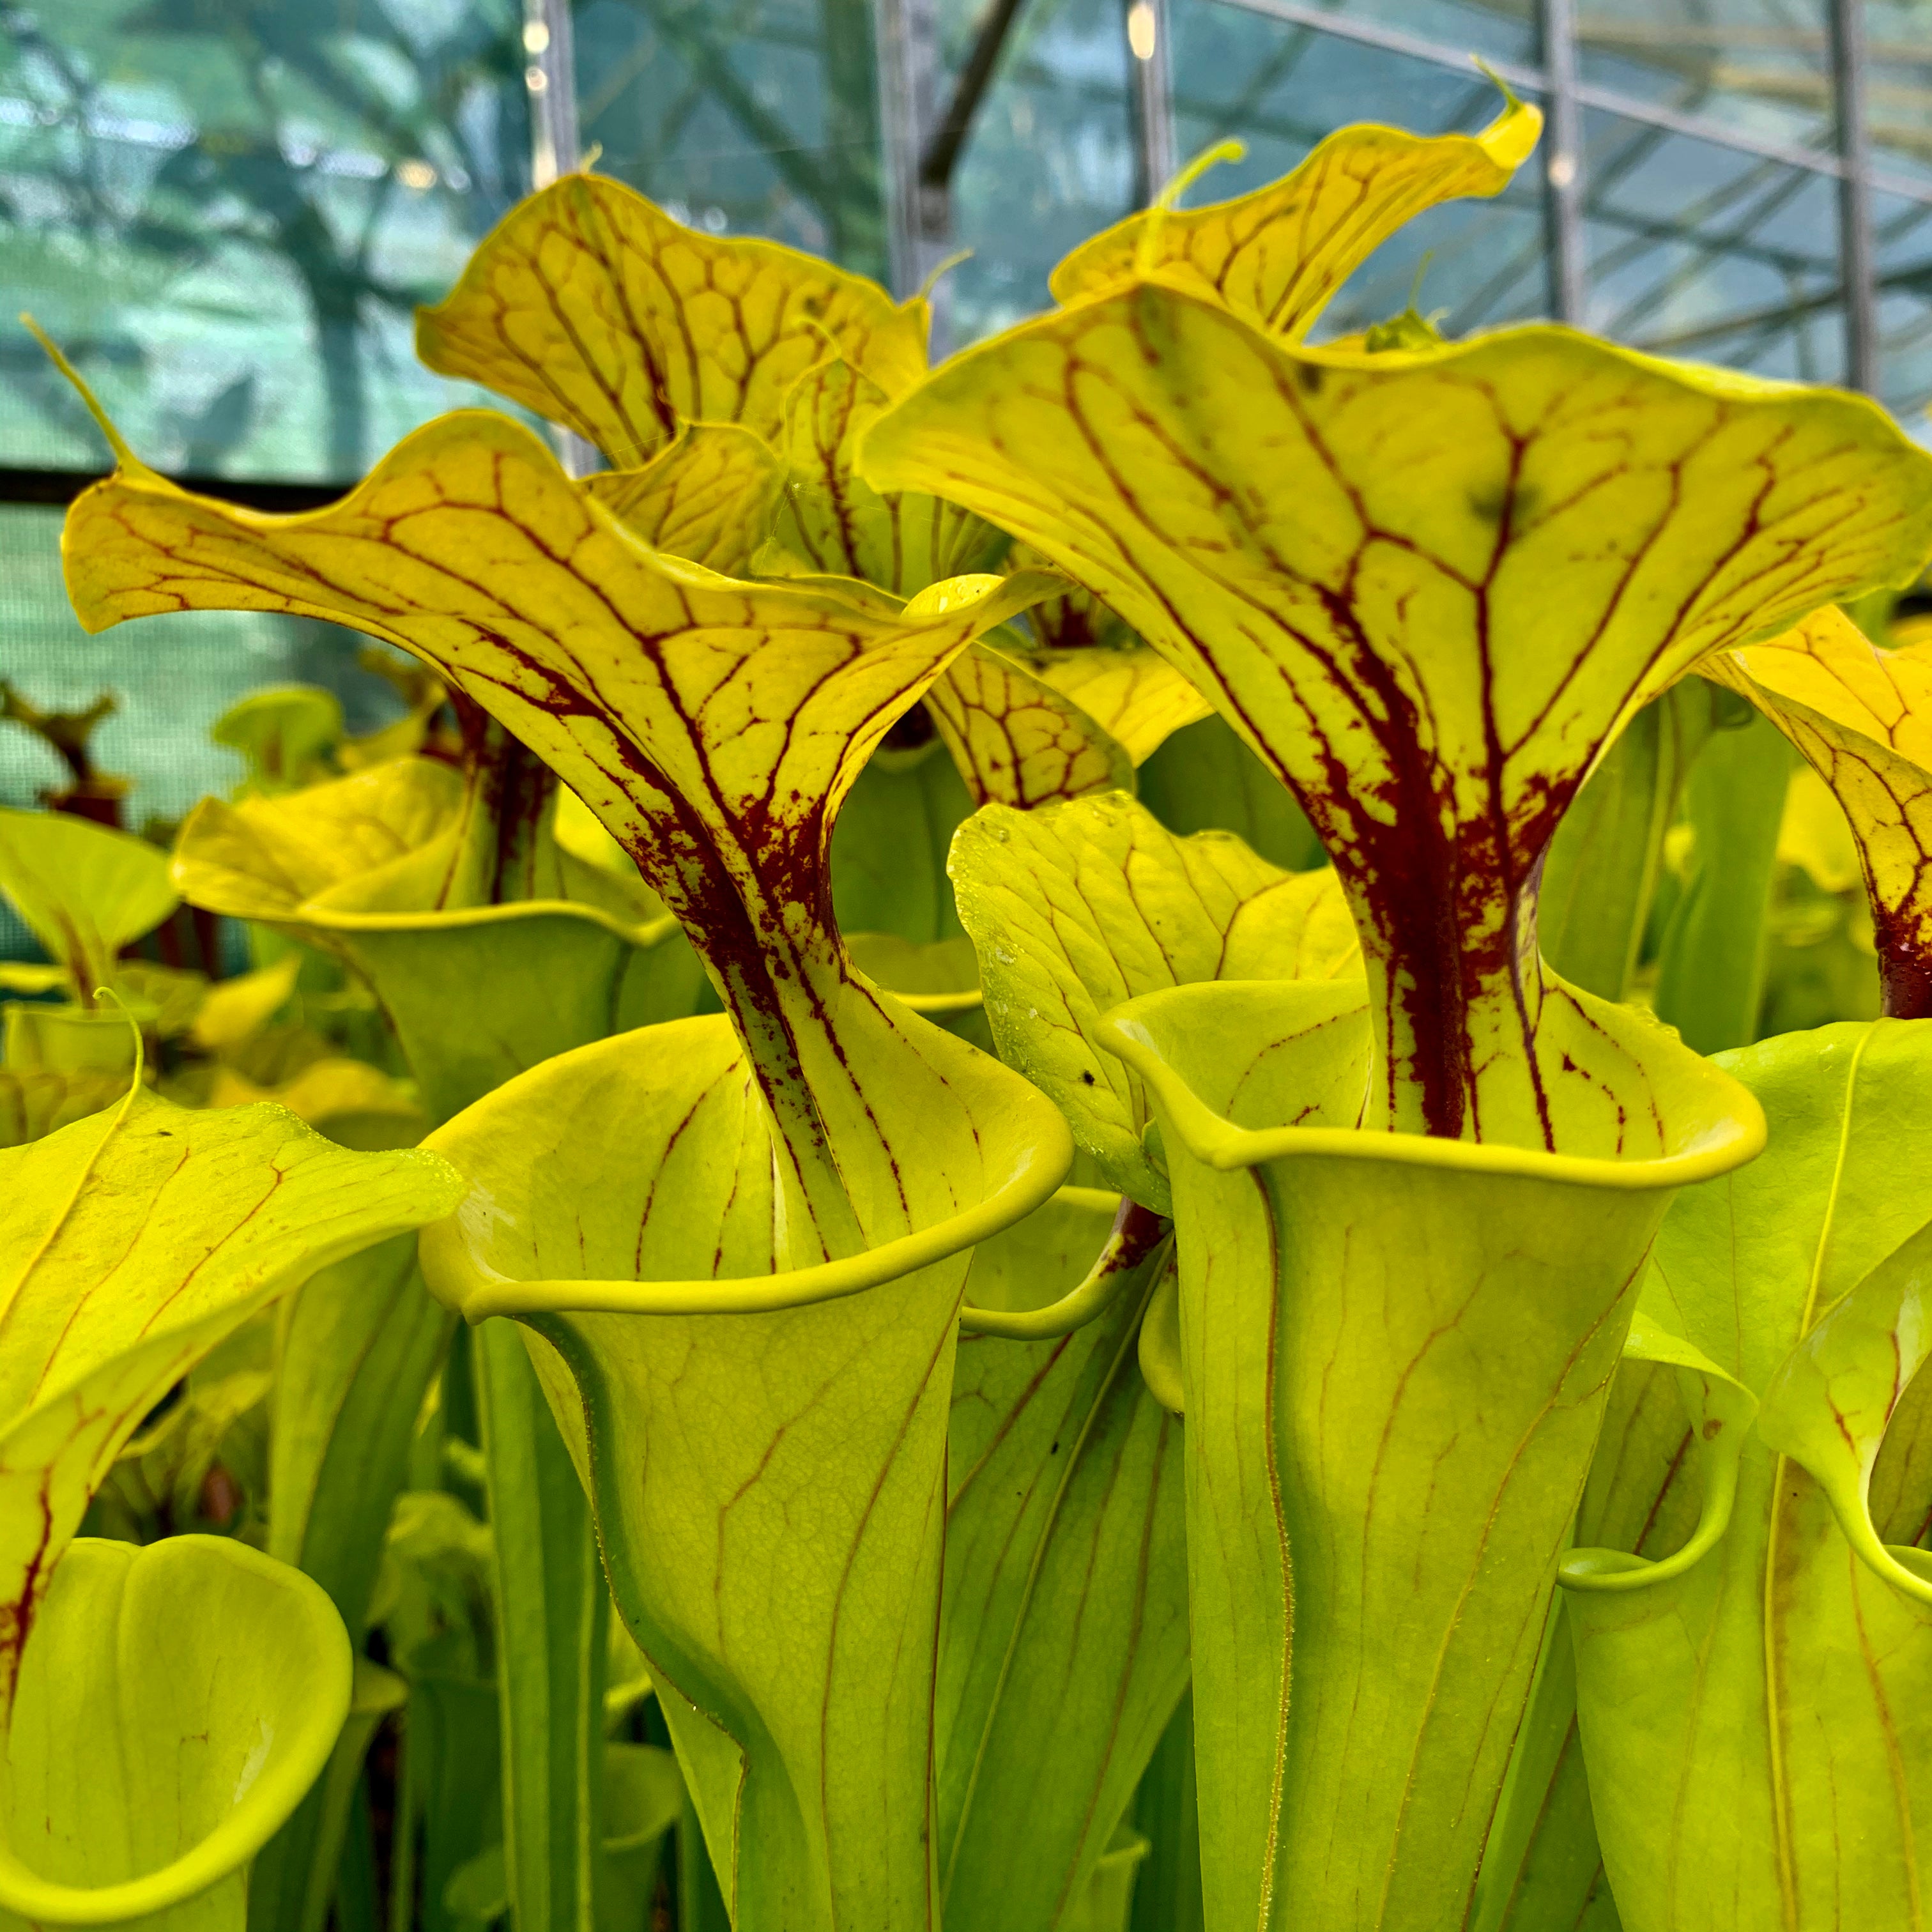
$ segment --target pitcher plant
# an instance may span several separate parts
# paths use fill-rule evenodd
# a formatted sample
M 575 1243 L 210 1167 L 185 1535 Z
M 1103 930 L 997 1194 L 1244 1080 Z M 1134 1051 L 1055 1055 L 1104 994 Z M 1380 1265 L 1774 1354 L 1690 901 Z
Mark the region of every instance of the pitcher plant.
M 924 292 L 900 302 L 863 278 L 766 241 L 710 234 L 591 172 L 513 208 L 421 314 L 428 364 L 582 439 L 609 466 L 580 478 L 520 422 L 482 410 L 408 436 L 326 508 L 272 516 L 194 494 L 147 467 L 96 410 L 117 470 L 70 512 L 69 586 L 88 630 L 190 610 L 292 612 L 410 655 L 408 717 L 350 754 L 328 701 L 266 693 L 225 729 L 254 775 L 198 809 L 96 932 L 39 923 L 76 1010 L 177 893 L 369 988 L 429 1132 L 422 1149 L 308 1160 L 364 1202 L 352 1239 L 308 1236 L 193 1329 L 196 1348 L 292 1288 L 278 1330 L 266 1556 L 218 1586 L 314 1624 L 308 1712 L 226 1821 L 68 1790 L 46 1747 L 70 1627 L 145 1616 L 228 1546 L 177 1538 L 133 1557 L 77 1528 L 91 1483 L 184 1368 L 190 1345 L 127 1376 L 82 1461 L 51 1436 L 61 1523 L 20 1544 L 12 1819 L 43 1802 L 112 1840 L 130 1916 L 201 1900 L 196 1922 L 320 1931 L 380 1725 L 404 1732 L 393 1916 L 634 1932 L 679 1800 L 739 1932 L 1126 1932 L 1137 1876 L 1198 1861 L 1200 1932 L 1634 1932 L 1916 1924 L 1932 1434 L 1914 1383 L 1925 1325 L 1918 1025 L 1932 999 L 1927 662 L 1869 642 L 1839 607 L 1912 581 L 1932 554 L 1932 461 L 1874 404 L 1677 363 L 1546 324 L 1444 340 L 1414 304 L 1362 334 L 1312 343 L 1351 273 L 1411 217 L 1455 196 L 1495 196 L 1529 156 L 1540 118 L 1508 94 L 1472 136 L 1351 127 L 1280 182 L 1184 208 L 1189 170 L 1153 206 L 1075 250 L 1054 308 L 933 367 Z M 1744 744 L 1762 889 L 1782 734 L 1841 801 L 1871 900 L 1886 1017 L 1702 1058 L 1682 989 L 1717 974 L 1715 900 L 1655 937 L 1713 772 Z M 10 1046 L 0 1118 L 84 1202 L 133 1128 L 253 1149 L 245 1113 L 183 1110 L 137 1090 L 100 1139 L 125 1050 L 59 1066 Z M 1292 867 L 1210 822 L 1169 827 L 1196 741 L 1264 799 L 1248 829 Z M 86 1869 L 0 1843 L 0 1910 L 52 1922 Z M 287 964 L 222 1008 L 266 1014 L 312 969 Z M 680 1858 L 687 1932 L 713 1922 L 701 1856 Z M 291 1696 L 264 1655 L 224 1707 Z M 0 850 L 0 887 L 39 893 L 26 842 Z

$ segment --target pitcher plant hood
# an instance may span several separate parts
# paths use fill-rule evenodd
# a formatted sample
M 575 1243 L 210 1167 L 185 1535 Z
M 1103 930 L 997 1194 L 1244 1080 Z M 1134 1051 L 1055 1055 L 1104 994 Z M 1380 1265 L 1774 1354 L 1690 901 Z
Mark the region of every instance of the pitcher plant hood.
M 604 821 L 692 940 L 746 1040 L 795 1175 L 836 1246 L 859 1246 L 824 1110 L 863 1111 L 826 1030 L 848 970 L 832 917 L 828 860 L 833 818 L 860 770 L 892 724 L 972 639 L 1053 586 L 1050 578 L 968 578 L 930 587 L 911 602 L 788 583 L 741 583 L 646 548 L 526 430 L 478 412 L 448 417 L 406 440 L 340 504 L 305 516 L 270 518 L 188 495 L 142 468 L 128 466 L 75 504 L 64 540 L 74 604 L 90 628 L 167 609 L 226 608 L 286 610 L 346 623 L 419 655 L 536 752 Z
M 1874 916 L 1886 1012 L 1900 1018 L 1932 1018 L 1932 659 L 1919 650 L 1885 650 L 1871 644 L 1842 611 L 1828 608 L 1815 613 L 1792 631 L 1747 649 L 1718 653 L 1700 667 L 1707 675 L 1745 695 L 1771 718 L 1834 793 L 1851 825 Z
M 1376 1026 L 1368 1123 L 1551 1147 L 1555 1127 L 1532 1048 L 1544 999 L 1534 937 L 1537 869 L 1562 812 L 1595 759 L 1634 711 L 1706 652 L 1771 635 L 1828 599 L 1913 574 L 1932 543 L 1932 460 L 1867 400 L 1668 365 L 1554 327 L 1520 327 L 1458 345 L 1382 353 L 1298 346 L 1158 268 L 1010 332 L 946 364 L 869 431 L 862 466 L 879 488 L 926 488 L 992 518 L 1112 606 L 1205 692 L 1302 802 L 1343 879 L 1361 935 Z

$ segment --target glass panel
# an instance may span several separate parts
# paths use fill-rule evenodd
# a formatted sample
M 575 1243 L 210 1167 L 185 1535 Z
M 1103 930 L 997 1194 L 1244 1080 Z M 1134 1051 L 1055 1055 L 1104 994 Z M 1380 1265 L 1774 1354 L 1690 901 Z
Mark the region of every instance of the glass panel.
M 1472 55 L 1529 64 L 1538 59 L 1537 0 L 1300 0 L 1300 6 L 1346 16 L 1352 21 L 1386 28 L 1394 35 L 1430 42 L 1449 60 L 1460 64 Z M 1258 0 L 1256 11 L 1265 14 L 1268 0 Z M 1240 0 L 1214 0 L 1214 4 L 1238 5 Z
M 98 434 L 11 315 L 26 307 L 68 348 L 142 454 L 162 468 L 239 476 L 346 481 L 407 429 L 437 411 L 483 397 L 421 370 L 411 352 L 412 309 L 445 292 L 476 238 L 524 188 L 528 140 L 515 0 L 63 0 L 0 11 L 0 237 L 7 320 L 0 327 L 0 462 L 97 470 L 104 458 Z
M 1501 106 L 1496 88 L 1474 70 L 1451 69 L 1242 11 L 1217 0 L 1174 0 L 1175 112 L 1179 152 L 1188 156 L 1231 134 L 1248 144 L 1245 160 L 1212 170 L 1187 197 L 1194 204 L 1240 194 L 1288 171 L 1324 136 L 1348 121 L 1377 120 L 1426 134 L 1480 129 Z M 1548 289 L 1540 176 L 1533 160 L 1496 200 L 1460 200 L 1426 212 L 1386 242 L 1340 292 L 1316 332 L 1320 337 L 1350 332 L 1402 310 L 1426 256 L 1419 304 L 1425 312 L 1447 310 L 1442 325 L 1452 334 L 1547 313 Z
M 1867 99 L 1868 128 L 1876 166 L 1923 179 L 1932 179 L 1932 25 L 1922 0 L 1864 0 L 1868 56 Z
M 1832 178 L 1595 112 L 1586 116 L 1586 190 L 1589 326 L 1600 334 L 1648 350 L 1805 381 L 1840 382 L 1845 375 L 1844 324 L 1839 286 L 1837 182 Z
M 1880 399 L 1898 415 L 1909 433 L 1932 442 L 1932 424 L 1926 414 L 1932 400 L 1932 203 L 1882 192 L 1874 194 L 1873 211 L 1877 284 Z
M 961 156 L 952 183 L 952 245 L 975 251 L 944 279 L 935 338 L 957 348 L 1050 306 L 1047 274 L 1076 244 L 1120 218 L 1135 205 L 1136 149 L 1129 98 L 1130 60 L 1122 0 L 1032 0 L 1018 16 Z M 973 45 L 982 0 L 940 0 L 944 70 L 935 87 L 934 116 L 942 112 Z
M 152 819 L 178 820 L 202 796 L 230 790 L 243 772 L 238 756 L 208 740 L 209 725 L 243 694 L 266 683 L 304 682 L 326 685 L 342 698 L 351 731 L 368 731 L 399 714 L 397 696 L 389 684 L 358 665 L 367 640 L 316 621 L 260 614 L 186 614 L 143 619 L 89 638 L 79 628 L 62 583 L 59 539 L 64 511 L 45 506 L 0 506 L 0 676 L 40 710 L 82 710 L 110 691 L 119 707 L 96 731 L 91 745 L 99 772 L 132 780 L 123 821 L 136 830 Z M 29 807 L 64 777 L 60 760 L 41 741 L 16 724 L 0 722 L 0 805 Z
M 1764 138 L 1822 148 L 1832 144 L 1834 113 L 1826 0 L 1582 0 L 1577 23 L 1581 79 L 1658 104 L 1713 118 Z
M 875 46 L 870 0 L 586 0 L 574 13 L 577 82 L 584 145 L 602 144 L 598 168 L 662 202 L 676 218 L 713 231 L 764 235 L 826 256 L 884 280 L 886 272 L 886 221 L 876 89 Z

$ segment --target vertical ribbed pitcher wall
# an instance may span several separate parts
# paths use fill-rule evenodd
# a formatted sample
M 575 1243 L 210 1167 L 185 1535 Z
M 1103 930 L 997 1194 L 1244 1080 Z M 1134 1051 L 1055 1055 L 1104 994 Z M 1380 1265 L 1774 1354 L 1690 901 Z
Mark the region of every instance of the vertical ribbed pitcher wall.
M 1454 1932 L 1466 1923 L 1484 1841 L 1534 1669 L 1547 1607 L 1654 1229 L 1675 1189 L 1748 1159 L 1762 1142 L 1762 1120 L 1748 1094 L 1643 1018 L 1592 1000 L 1586 1009 L 1604 1031 L 1603 1080 L 1623 1101 L 1624 1135 L 1564 1154 L 1355 1129 L 1371 1041 L 1361 987 L 1218 982 L 1148 996 L 1118 1009 L 1108 1024 L 1118 1048 L 1148 1083 L 1170 1172 L 1180 1244 L 1196 1724 L 1208 1923 L 1281 1932 Z

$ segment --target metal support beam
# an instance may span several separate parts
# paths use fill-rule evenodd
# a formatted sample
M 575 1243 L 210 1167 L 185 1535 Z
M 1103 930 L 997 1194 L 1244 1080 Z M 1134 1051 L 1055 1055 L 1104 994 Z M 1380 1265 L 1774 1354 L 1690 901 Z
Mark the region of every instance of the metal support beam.
M 919 172 L 921 185 L 928 196 L 945 196 L 961 153 L 1010 33 L 1026 0 L 991 0 L 977 30 L 973 46 L 946 106 L 936 121 L 921 154 Z
M 530 117 L 532 187 L 539 190 L 579 166 L 582 148 L 575 85 L 572 18 L 568 0 L 525 0 L 522 40 L 526 60 L 524 77 Z M 585 477 L 605 466 L 594 446 L 568 429 L 553 424 L 549 434 L 561 465 L 573 477 Z
M 1579 80 L 1574 88 L 1578 104 L 1733 151 L 1750 154 L 1837 178 L 1844 176 L 1846 165 L 1838 154 L 1754 134 L 1744 128 L 1698 114 L 1682 112 L 1615 89 Z M 1472 65 L 1466 49 L 1295 0 L 1218 0 L 1216 3 L 1467 75 Z M 1549 80 L 1540 68 L 1498 59 L 1485 64 L 1512 87 L 1542 99 L 1549 93 Z M 1932 186 L 1923 180 L 1874 168 L 1868 170 L 1873 187 L 1904 200 L 1932 205 Z
M 1846 377 L 1850 387 L 1876 394 L 1880 381 L 1875 253 L 1871 207 L 1870 148 L 1866 110 L 1866 58 L 1863 0 L 1832 0 L 1830 27 L 1838 149 L 1843 170 L 1840 180 L 1840 256 L 1846 325 Z
M 1166 0 L 1130 0 L 1125 14 L 1136 144 L 1137 201 L 1142 206 L 1150 204 L 1175 172 L 1178 165 L 1172 104 L 1169 9 Z
M 977 28 L 973 46 L 943 110 L 934 110 L 940 65 L 937 0 L 877 0 L 882 83 L 888 91 L 883 113 L 893 198 L 893 270 L 896 292 L 904 299 L 926 284 L 950 254 L 952 177 L 1024 0 L 992 0 Z M 931 350 L 935 358 L 946 353 L 950 336 L 948 297 L 943 283 L 932 291 Z
M 1380 22 L 1359 18 L 1300 0 L 1221 0 L 1244 10 L 1374 48 L 1450 68 L 1466 75 L 1472 67 L 1468 52 Z M 1540 69 L 1497 58 L 1486 64 L 1510 86 L 1540 94 L 1544 90 Z
M 922 284 L 938 258 L 936 246 L 945 239 L 944 196 L 930 212 L 920 176 L 924 130 L 932 124 L 934 76 L 938 63 L 935 0 L 876 0 L 874 18 L 893 293 L 904 301 Z
M 1552 243 L 1550 254 L 1551 304 L 1558 320 L 1579 327 L 1584 322 L 1587 297 L 1587 266 L 1584 220 L 1584 147 L 1574 0 L 1538 0 L 1546 85 L 1545 182 Z
M 526 60 L 525 77 L 531 120 L 532 186 L 539 190 L 578 165 L 580 150 L 574 79 L 572 21 L 568 0 L 525 0 L 522 39 Z

